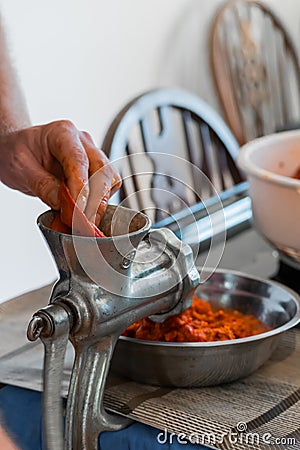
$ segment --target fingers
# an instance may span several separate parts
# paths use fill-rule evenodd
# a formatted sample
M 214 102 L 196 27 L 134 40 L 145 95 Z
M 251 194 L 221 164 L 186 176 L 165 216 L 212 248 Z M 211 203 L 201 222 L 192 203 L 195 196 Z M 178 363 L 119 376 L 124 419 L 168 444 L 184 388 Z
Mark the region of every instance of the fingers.
M 53 175 L 48 172 L 33 158 L 32 158 L 27 166 L 23 166 L 23 175 L 27 180 L 27 194 L 37 196 L 50 207 L 55 210 L 59 210 L 61 205 L 60 204 L 60 198 L 59 193 L 61 182 Z
M 108 205 L 108 202 L 111 196 L 120 188 L 122 184 L 120 176 L 117 173 L 117 181 L 114 175 L 114 178 L 113 176 L 111 187 L 107 189 L 107 186 L 105 192 L 101 199 L 99 204 L 97 210 L 95 218 L 95 224 L 98 225 L 101 221 L 105 213 L 106 209 Z
M 97 225 L 99 224 L 106 210 L 110 196 L 121 186 L 121 179 L 119 175 L 113 167 L 108 159 L 94 144 L 88 133 L 82 131 L 81 136 L 81 140 L 85 148 L 85 150 L 89 159 L 89 170 L 90 174 L 89 187 L 89 195 L 85 213 L 88 218 Z
M 95 218 L 95 224 L 98 225 L 101 221 L 105 213 L 110 197 L 120 188 L 122 183 L 120 177 L 117 173 L 117 180 L 116 182 L 115 173 L 114 176 L 111 181 L 110 187 L 106 187 L 110 185 L 105 185 L 105 190 L 103 195 L 98 206 Z
M 64 120 L 62 121 L 54 122 L 46 126 L 46 132 L 45 136 L 47 140 L 48 147 L 51 153 L 59 162 L 62 166 L 66 183 L 74 200 L 76 201 L 80 209 L 84 210 L 86 206 L 89 193 L 89 187 L 88 183 L 89 173 L 89 159 L 84 146 L 81 141 L 79 136 L 79 132 L 73 124 L 69 121 Z
M 59 192 L 61 183 L 55 173 L 51 172 L 47 166 L 47 151 L 41 146 L 40 139 L 40 131 L 41 127 L 31 127 L 31 128 L 18 131 L 1 137 L 0 144 L 0 155 L 5 148 L 5 158 L 0 158 L 1 171 L 1 179 L 5 184 L 13 189 L 17 189 L 25 194 L 38 197 L 53 209 L 60 210 L 60 197 Z
M 61 165 L 63 170 L 65 181 L 73 198 L 78 205 L 85 213 L 88 218 L 98 225 L 104 214 L 110 197 L 121 185 L 121 178 L 103 152 L 96 147 L 91 137 L 88 133 L 78 131 L 74 125 L 69 121 L 64 120 L 48 124 L 45 131 L 46 143 L 50 152 Z
M 110 186 L 112 182 L 112 177 L 105 172 L 105 167 L 100 169 L 91 176 L 89 181 L 89 185 L 90 191 L 87 206 L 85 212 L 88 219 L 93 222 L 97 225 L 99 224 L 106 210 L 110 196 Z

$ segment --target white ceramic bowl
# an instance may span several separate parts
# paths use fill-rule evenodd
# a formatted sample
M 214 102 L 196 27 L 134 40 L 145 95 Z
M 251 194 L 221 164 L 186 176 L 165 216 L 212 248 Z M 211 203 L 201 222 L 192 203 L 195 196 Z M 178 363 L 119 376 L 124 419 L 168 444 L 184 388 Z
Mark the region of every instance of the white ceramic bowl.
M 249 192 L 252 202 L 252 207 L 255 224 L 263 235 L 275 246 L 281 251 L 300 263 L 300 180 L 291 178 L 300 166 L 300 130 L 274 134 L 254 140 L 243 146 L 240 150 L 237 161 L 238 166 L 244 171 L 248 178 L 249 184 Z

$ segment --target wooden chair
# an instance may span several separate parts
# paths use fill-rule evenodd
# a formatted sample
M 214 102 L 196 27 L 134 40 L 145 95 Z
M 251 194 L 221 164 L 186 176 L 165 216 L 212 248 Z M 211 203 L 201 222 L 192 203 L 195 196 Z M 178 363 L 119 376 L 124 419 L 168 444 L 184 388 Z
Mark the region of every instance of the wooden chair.
M 256 137 L 272 133 L 281 129 L 293 128 L 300 125 L 300 70 L 298 58 L 291 38 L 278 17 L 269 8 L 259 1 L 251 0 L 230 0 L 225 2 L 217 12 L 211 28 L 210 45 L 210 55 L 212 71 L 217 91 L 228 123 L 240 145 Z
M 222 119 L 203 101 L 189 92 L 179 89 L 163 88 L 147 92 L 135 98 L 126 105 L 115 118 L 108 130 L 103 143 L 102 148 L 119 170 L 123 179 L 121 194 L 121 200 L 125 206 L 144 211 L 155 221 L 160 220 L 168 215 L 215 194 L 213 187 L 219 192 L 243 180 L 234 162 L 238 149 L 238 145 L 234 137 Z

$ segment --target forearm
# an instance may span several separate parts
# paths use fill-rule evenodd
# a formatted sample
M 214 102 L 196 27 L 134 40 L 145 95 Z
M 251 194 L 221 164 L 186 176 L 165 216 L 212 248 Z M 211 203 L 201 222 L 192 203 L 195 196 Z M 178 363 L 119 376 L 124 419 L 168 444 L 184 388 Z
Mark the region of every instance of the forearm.
M 30 122 L 25 101 L 17 77 L 10 59 L 7 43 L 5 35 L 5 31 L 2 20 L 0 18 L 0 135 L 6 134 L 30 126 Z

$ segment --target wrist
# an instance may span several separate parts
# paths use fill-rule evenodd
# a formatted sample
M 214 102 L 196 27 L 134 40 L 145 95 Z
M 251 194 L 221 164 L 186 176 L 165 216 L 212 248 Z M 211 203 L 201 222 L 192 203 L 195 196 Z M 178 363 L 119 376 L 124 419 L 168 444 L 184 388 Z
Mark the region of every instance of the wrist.
M 11 120 L 12 118 L 4 116 L 0 113 L 0 138 L 3 137 L 13 134 L 19 131 L 30 127 L 31 126 L 29 118 L 13 118 L 16 120 Z

